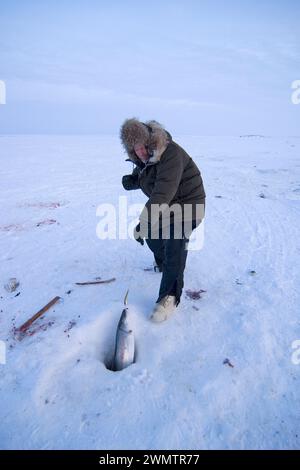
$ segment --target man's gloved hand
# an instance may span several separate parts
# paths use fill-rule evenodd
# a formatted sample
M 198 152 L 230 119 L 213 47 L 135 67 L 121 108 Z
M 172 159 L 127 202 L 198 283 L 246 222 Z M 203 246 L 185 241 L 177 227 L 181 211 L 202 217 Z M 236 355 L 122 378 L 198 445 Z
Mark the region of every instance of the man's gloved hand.
M 141 232 L 140 223 L 138 223 L 134 230 L 134 236 L 135 240 L 141 244 L 142 245 L 144 245 L 144 241 L 145 235 L 144 236 Z
M 133 188 L 132 187 L 134 183 L 134 179 L 132 175 L 124 175 L 122 178 L 122 184 L 125 190 L 129 190 Z
M 125 175 L 122 178 L 122 184 L 125 190 L 130 190 L 139 189 L 139 168 L 135 168 L 132 173 L 133 174 Z

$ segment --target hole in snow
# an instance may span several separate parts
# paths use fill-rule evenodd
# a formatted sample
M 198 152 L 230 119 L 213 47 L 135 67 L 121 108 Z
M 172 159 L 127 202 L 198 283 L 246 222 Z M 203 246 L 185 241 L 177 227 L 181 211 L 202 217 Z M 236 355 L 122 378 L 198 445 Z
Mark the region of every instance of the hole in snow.
M 103 362 L 107 370 L 114 372 L 122 372 L 115 369 L 114 356 L 115 358 L 115 340 L 113 346 L 114 347 L 111 347 L 109 351 L 105 357 Z M 133 362 L 123 369 L 122 370 L 126 369 L 137 362 L 137 352 L 136 341 L 135 344 L 135 348 Z

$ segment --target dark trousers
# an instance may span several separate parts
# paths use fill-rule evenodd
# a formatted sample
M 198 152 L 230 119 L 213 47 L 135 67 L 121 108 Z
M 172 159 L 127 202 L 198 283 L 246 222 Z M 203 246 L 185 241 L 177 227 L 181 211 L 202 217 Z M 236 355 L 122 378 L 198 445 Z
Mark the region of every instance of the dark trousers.
M 179 304 L 184 284 L 184 271 L 188 252 L 186 248 L 191 233 L 188 235 L 184 234 L 184 230 L 182 230 L 182 237 L 177 239 L 178 235 L 172 223 L 170 226 L 170 233 L 166 236 L 161 227 L 154 237 L 153 234 L 149 233 L 146 242 L 152 252 L 153 252 L 156 263 L 162 270 L 162 277 L 157 302 L 167 295 L 174 295 L 176 298 L 176 304 Z M 198 224 L 194 220 L 191 226 L 192 230 L 196 228 Z

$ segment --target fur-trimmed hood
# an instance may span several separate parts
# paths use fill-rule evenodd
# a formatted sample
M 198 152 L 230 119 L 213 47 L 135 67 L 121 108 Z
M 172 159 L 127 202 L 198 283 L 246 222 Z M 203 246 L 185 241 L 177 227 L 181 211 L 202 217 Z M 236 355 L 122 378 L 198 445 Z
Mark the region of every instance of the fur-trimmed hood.
M 138 164 L 141 163 L 134 151 L 134 145 L 139 144 L 143 144 L 147 149 L 150 156 L 148 163 L 156 163 L 160 160 L 161 156 L 166 149 L 168 145 L 172 140 L 172 137 L 169 132 L 165 130 L 161 124 L 154 120 L 148 121 L 144 123 L 135 118 L 131 118 L 126 120 L 121 127 L 120 132 L 120 139 L 128 155 L 129 159 Z

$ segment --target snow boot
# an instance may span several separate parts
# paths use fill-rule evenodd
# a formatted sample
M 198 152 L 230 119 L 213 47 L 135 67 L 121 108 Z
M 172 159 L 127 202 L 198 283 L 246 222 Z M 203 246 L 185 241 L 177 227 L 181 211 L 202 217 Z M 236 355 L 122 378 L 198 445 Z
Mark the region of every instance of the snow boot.
M 167 295 L 158 302 L 155 307 L 152 313 L 150 318 L 152 321 L 157 323 L 162 322 L 166 320 L 175 312 L 176 306 L 176 297 L 172 295 Z

